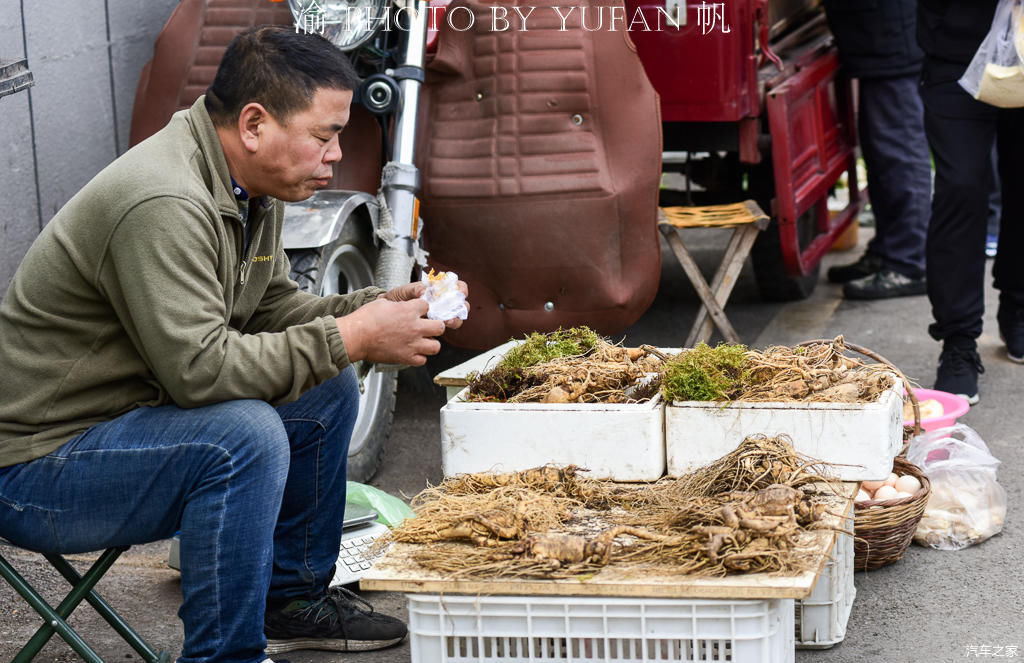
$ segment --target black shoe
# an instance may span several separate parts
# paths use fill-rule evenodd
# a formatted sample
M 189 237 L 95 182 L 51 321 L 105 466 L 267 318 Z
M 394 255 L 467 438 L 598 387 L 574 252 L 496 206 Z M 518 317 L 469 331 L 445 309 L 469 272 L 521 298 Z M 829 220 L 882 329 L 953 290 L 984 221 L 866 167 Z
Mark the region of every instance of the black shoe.
M 843 288 L 844 296 L 849 299 L 864 300 L 869 300 L 926 294 L 927 288 L 925 277 L 913 278 L 891 270 L 884 269 L 871 275 L 847 282 Z
M 827 277 L 830 282 L 837 283 L 845 283 L 871 275 L 880 271 L 883 269 L 882 258 L 876 254 L 869 252 L 865 252 L 861 258 L 852 264 L 830 267 L 827 273 Z
M 967 400 L 972 405 L 979 402 L 978 375 L 985 372 L 979 355 L 974 348 L 969 348 L 946 343 L 940 356 L 934 389 L 954 394 Z
M 1020 308 L 1001 301 L 997 315 L 997 317 L 1001 338 L 1006 346 L 1008 358 L 1017 363 L 1024 363 L 1024 308 Z
M 370 604 L 351 592 L 340 587 L 332 587 L 317 601 L 295 600 L 279 611 L 268 609 L 265 618 L 265 631 L 268 641 L 266 653 L 270 655 L 300 649 L 339 651 L 362 651 L 379 649 L 391 646 L 403 640 L 407 633 L 407 626 L 398 619 L 375 612 Z

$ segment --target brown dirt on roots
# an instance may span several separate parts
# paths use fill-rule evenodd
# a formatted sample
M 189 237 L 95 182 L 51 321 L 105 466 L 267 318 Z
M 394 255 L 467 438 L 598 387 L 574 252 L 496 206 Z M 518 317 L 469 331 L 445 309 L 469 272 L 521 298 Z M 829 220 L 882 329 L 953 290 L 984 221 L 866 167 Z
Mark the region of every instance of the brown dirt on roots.
M 660 388 L 662 367 L 665 355 L 653 347 L 625 348 L 595 336 L 586 350 L 577 354 L 570 351 L 577 347 L 555 335 L 567 333 L 560 331 L 548 335 L 532 334 L 525 343 L 560 345 L 568 347 L 567 353 L 533 364 L 522 356 L 537 357 L 539 352 L 510 354 L 489 371 L 469 377 L 469 401 L 522 403 L 531 402 L 556 403 L 629 403 L 644 402 L 655 396 Z M 567 331 L 578 334 L 577 327 Z
M 608 564 L 671 575 L 721 575 L 762 572 L 797 573 L 808 568 L 807 546 L 815 529 L 836 529 L 824 518 L 843 503 L 826 465 L 797 454 L 786 439 L 752 436 L 743 441 L 733 453 L 689 475 L 648 484 L 619 484 L 582 478 L 580 468 L 547 466 L 503 475 L 472 474 L 453 477 L 417 496 L 412 504 L 418 515 L 393 531 L 393 541 L 422 544 L 411 556 L 422 567 L 451 578 L 560 578 L 586 576 Z
M 855 403 L 876 402 L 880 395 L 894 384 L 893 368 L 883 364 L 868 364 L 858 358 L 845 355 L 846 343 L 841 335 L 830 341 L 792 347 L 774 345 L 762 351 L 748 350 L 743 346 L 725 345 L 712 348 L 704 344 L 671 357 L 665 363 L 662 392 L 667 401 L 718 401 L 785 402 L 789 401 Z

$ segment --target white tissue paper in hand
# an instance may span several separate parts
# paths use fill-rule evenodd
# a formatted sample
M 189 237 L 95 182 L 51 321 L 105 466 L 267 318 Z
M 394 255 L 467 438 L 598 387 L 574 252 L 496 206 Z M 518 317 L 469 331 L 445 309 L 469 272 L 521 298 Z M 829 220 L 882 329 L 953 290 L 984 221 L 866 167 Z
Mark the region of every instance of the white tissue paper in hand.
M 468 316 L 468 307 L 465 302 L 466 298 L 465 294 L 458 289 L 458 275 L 453 272 L 442 272 L 435 274 L 431 269 L 431 273 L 422 273 L 421 282 L 427 287 L 421 298 L 428 302 L 429 306 L 427 317 L 432 320 L 439 320 L 443 321 L 457 318 L 461 320 L 466 320 Z

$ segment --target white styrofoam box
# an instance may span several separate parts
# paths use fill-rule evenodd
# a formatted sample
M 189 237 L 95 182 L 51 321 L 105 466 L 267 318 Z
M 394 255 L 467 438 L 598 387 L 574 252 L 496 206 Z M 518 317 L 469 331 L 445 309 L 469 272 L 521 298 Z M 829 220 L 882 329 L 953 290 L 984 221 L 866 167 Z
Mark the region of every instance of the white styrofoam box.
M 587 478 L 627 481 L 649 481 L 661 478 L 665 471 L 663 408 L 660 394 L 647 403 L 632 404 L 570 403 L 563 404 L 470 402 L 463 400 L 468 393 L 467 387 L 441 409 L 442 466 L 445 477 L 462 473 L 519 471 L 547 464 L 566 465 L 572 464 L 588 469 Z
M 846 629 L 856 592 L 854 574 L 853 519 L 849 518 L 846 533 L 839 532 L 831 555 L 828 559 L 809 597 L 795 602 L 795 627 L 796 647 L 803 649 L 823 649 L 831 647 L 845 638 Z
M 897 386 L 893 386 L 872 403 L 746 402 L 727 403 L 686 401 L 667 404 L 665 410 L 665 432 L 668 475 L 678 476 L 714 462 L 735 449 L 745 437 L 753 434 L 788 435 L 797 451 L 816 459 L 836 464 L 832 469 L 843 481 L 880 480 L 888 477 L 895 457 L 902 446 L 902 397 Z
M 411 663 L 464 663 L 483 661 L 590 663 L 616 661 L 779 663 L 794 661 L 794 608 L 792 599 L 684 599 L 408 594 Z

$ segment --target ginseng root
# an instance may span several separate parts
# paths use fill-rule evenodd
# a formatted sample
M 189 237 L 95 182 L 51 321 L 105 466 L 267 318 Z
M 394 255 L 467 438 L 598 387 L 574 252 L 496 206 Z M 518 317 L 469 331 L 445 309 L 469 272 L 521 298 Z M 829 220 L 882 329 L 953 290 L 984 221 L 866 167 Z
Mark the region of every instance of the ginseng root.
M 508 550 L 507 556 L 522 556 L 546 562 L 547 567 L 552 571 L 568 564 L 593 563 L 605 566 L 610 560 L 615 538 L 624 534 L 648 540 L 670 542 L 679 537 L 672 537 L 629 526 L 617 526 L 592 537 L 581 535 L 558 533 L 544 533 L 530 535 Z

